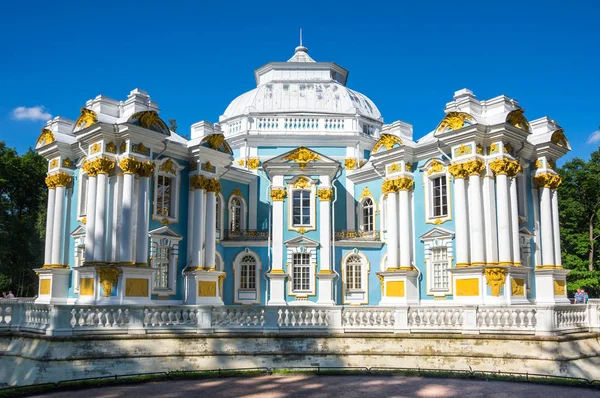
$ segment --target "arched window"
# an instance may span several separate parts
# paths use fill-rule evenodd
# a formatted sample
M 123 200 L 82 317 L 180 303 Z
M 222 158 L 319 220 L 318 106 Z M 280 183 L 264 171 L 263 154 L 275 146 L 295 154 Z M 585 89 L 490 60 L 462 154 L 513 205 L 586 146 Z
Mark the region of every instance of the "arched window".
M 230 232 L 240 232 L 242 227 L 242 203 L 239 197 L 234 197 L 231 199 L 230 212 Z
M 374 215 L 375 211 L 374 210 L 374 203 L 371 198 L 367 197 L 362 201 L 361 206 L 361 221 L 360 228 L 361 226 L 361 231 L 366 232 L 373 232 L 375 228 L 374 229 L 375 224 Z
M 351 255 L 346 262 L 346 278 L 347 290 L 362 290 L 362 259 L 357 255 Z
M 257 267 L 256 259 L 251 255 L 245 255 L 240 262 L 240 289 L 251 290 L 256 290 L 256 265 Z

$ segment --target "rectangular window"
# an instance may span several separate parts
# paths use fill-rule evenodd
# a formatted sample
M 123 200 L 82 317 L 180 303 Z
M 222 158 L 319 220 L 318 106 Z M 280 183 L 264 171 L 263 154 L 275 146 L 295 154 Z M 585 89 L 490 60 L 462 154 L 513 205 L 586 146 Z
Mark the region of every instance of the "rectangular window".
M 348 290 L 358 290 L 362 289 L 362 285 L 361 264 L 359 263 L 348 263 L 346 268 L 347 276 L 347 286 Z
M 447 247 L 436 247 L 431 249 L 433 274 L 434 278 L 433 289 L 447 290 L 449 287 L 448 265 L 447 252 Z
M 293 258 L 293 291 L 310 291 L 310 255 L 306 253 L 294 253 Z
M 250 255 L 247 255 L 242 258 L 240 265 L 240 289 L 252 290 L 256 289 L 256 261 L 254 257 Z
M 154 267 L 157 271 L 155 273 L 155 288 L 160 289 L 169 289 L 168 281 L 169 283 L 169 265 L 170 261 L 169 248 L 168 246 L 162 246 L 158 245 L 154 254 Z
M 294 190 L 293 193 L 292 213 L 293 217 L 293 226 L 299 226 L 310 225 L 310 217 L 311 219 L 310 206 L 311 200 L 310 198 L 311 190 Z
M 172 178 L 162 175 L 158 175 L 157 179 L 157 214 L 165 217 L 169 217 L 171 213 L 171 194 Z
M 443 176 L 432 179 L 432 217 L 444 217 L 448 215 L 448 206 L 447 185 L 446 176 Z

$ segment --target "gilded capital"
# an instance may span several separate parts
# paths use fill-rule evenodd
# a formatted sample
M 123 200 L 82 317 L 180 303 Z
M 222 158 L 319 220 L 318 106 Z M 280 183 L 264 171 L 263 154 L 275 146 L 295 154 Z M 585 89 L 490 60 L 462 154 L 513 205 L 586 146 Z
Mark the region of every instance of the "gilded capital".
M 497 159 L 493 161 L 489 164 L 491 169 L 495 175 L 506 175 L 510 177 L 513 177 L 523 170 L 518 161 L 503 158 L 501 159 Z
M 139 177 L 144 177 L 148 178 L 149 177 L 154 173 L 155 169 L 155 165 L 150 161 L 145 161 L 147 162 L 140 162 L 140 164 L 137 171 Z
M 544 188 L 557 189 L 560 184 L 561 184 L 562 180 L 560 176 L 556 174 L 550 173 L 544 173 L 534 177 L 535 185 L 540 188 Z
M 485 169 L 485 164 L 482 160 L 478 159 L 476 159 L 468 162 L 464 163 L 464 166 L 469 176 L 479 176 Z
M 331 201 L 333 193 L 333 190 L 331 189 L 319 189 L 318 192 L 318 196 L 321 201 Z
M 285 200 L 286 194 L 286 192 L 284 188 L 276 188 L 271 190 L 271 197 L 273 201 L 281 201 Z
M 469 174 L 469 170 L 466 168 L 464 163 L 459 163 L 457 164 L 453 164 L 448 167 L 448 170 L 452 176 L 456 179 L 465 179 Z
M 46 184 L 49 189 L 54 189 L 57 187 L 67 187 L 72 181 L 72 177 L 66 173 L 60 172 L 47 176 L 45 180 Z
M 346 158 L 344 161 L 345 168 L 349 170 L 352 170 L 356 168 L 357 163 L 355 158 Z
M 207 181 L 206 188 L 207 192 L 213 192 L 217 194 L 221 191 L 221 186 L 219 181 L 216 177 L 211 179 L 207 179 Z
M 249 169 L 255 170 L 256 168 L 257 170 L 260 165 L 260 163 L 261 163 L 259 158 L 248 158 L 247 164 Z
M 116 285 L 119 277 L 120 272 L 118 268 L 99 268 L 97 271 L 100 281 L 103 287 L 104 293 L 104 297 L 110 297 L 112 291 Z
M 386 195 L 389 193 L 393 193 L 397 192 L 397 190 L 393 180 L 384 180 L 382 184 L 382 192 L 385 196 Z
M 113 168 L 114 170 L 115 162 L 108 158 L 104 157 L 100 157 L 92 160 L 86 161 L 83 166 L 83 170 L 91 177 L 95 177 L 99 174 L 108 174 Z
M 136 174 L 140 166 L 140 162 L 133 158 L 124 158 L 119 161 L 119 166 L 124 173 L 127 174 Z
M 406 177 L 398 177 L 398 178 L 394 180 L 398 191 L 409 191 L 413 189 L 414 185 L 414 181 L 412 178 Z
M 190 178 L 190 189 L 193 190 L 198 189 L 202 190 L 206 190 L 208 185 L 208 181 L 209 181 L 205 176 L 201 175 L 195 175 Z

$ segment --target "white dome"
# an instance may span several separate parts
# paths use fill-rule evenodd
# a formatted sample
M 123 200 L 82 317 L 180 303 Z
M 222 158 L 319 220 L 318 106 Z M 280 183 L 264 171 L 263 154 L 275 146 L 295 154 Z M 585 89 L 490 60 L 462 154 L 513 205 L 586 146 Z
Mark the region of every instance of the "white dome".
M 230 103 L 223 115 L 226 120 L 249 113 L 295 113 L 302 112 L 321 113 L 356 114 L 376 120 L 381 120 L 381 115 L 375 104 L 367 96 L 347 88 L 336 81 L 326 82 L 269 82 L 239 96 Z

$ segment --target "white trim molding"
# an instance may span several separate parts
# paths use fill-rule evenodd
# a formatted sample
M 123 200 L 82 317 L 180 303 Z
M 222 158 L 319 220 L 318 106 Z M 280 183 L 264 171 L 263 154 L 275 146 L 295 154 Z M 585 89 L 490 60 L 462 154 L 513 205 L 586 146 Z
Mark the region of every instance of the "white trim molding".
M 233 262 L 234 284 L 234 304 L 260 304 L 260 291 L 261 280 L 260 276 L 262 268 L 262 263 L 258 254 L 248 248 L 246 248 L 237 254 Z M 243 259 L 248 256 L 253 257 L 255 261 L 254 280 L 254 288 L 248 288 L 242 289 L 241 286 L 242 269 L 241 268 Z
M 181 170 L 185 167 L 178 164 L 178 162 L 171 158 L 166 157 L 155 161 L 156 167 L 154 173 L 153 207 L 152 211 L 153 219 L 160 221 L 166 220 L 171 224 L 179 222 L 180 191 L 181 185 Z M 159 176 L 163 182 L 166 177 L 171 180 L 169 204 L 169 208 L 166 215 L 164 209 L 158 210 L 158 192 Z
M 179 242 L 184 238 L 170 229 L 166 225 L 149 232 L 151 243 L 150 251 L 151 255 L 151 267 L 156 270 L 151 279 L 152 293 L 161 296 L 175 295 L 178 276 L 177 268 L 179 251 Z M 162 260 L 167 260 L 167 287 L 159 287 L 156 280 L 161 277 L 161 272 L 158 268 L 157 263 Z M 164 253 L 159 252 L 164 249 L 167 249 L 166 258 L 163 257 Z
M 421 240 L 424 244 L 424 255 L 426 266 L 425 278 L 426 280 L 426 294 L 430 296 L 439 297 L 444 297 L 447 295 L 452 295 L 452 274 L 448 271 L 452 268 L 453 254 L 453 243 L 454 233 L 445 229 L 437 227 L 432 229 L 420 237 Z M 440 270 L 440 278 L 444 278 L 444 272 L 447 279 L 447 288 L 439 287 L 435 287 L 435 274 L 434 263 L 440 263 L 434 257 L 434 251 L 439 250 L 442 256 L 445 256 L 444 262 L 446 266 Z
M 357 305 L 368 304 L 369 296 L 368 298 L 369 292 L 368 275 L 370 271 L 370 264 L 366 256 L 356 248 L 354 248 L 343 256 L 340 263 L 340 269 L 342 276 L 342 296 L 343 304 Z M 348 273 L 347 266 L 349 261 L 360 260 L 359 288 L 348 288 Z M 356 279 L 353 284 L 356 286 Z

